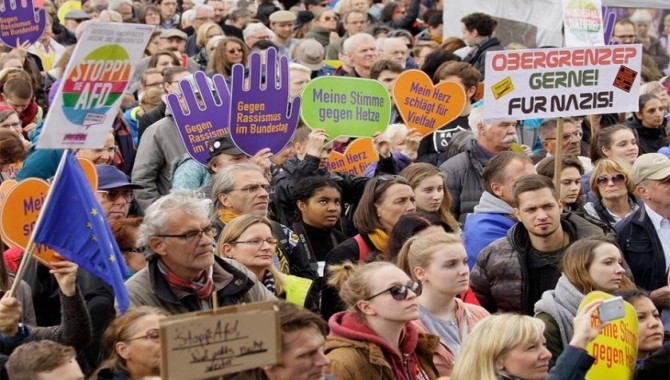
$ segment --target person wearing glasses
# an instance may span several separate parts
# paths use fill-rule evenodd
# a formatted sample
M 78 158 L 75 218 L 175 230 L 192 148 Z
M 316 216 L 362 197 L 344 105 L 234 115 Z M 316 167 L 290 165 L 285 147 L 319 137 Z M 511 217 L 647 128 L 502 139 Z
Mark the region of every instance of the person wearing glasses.
M 593 171 L 590 181 L 590 188 L 597 199 L 584 205 L 584 210 L 591 216 L 605 223 L 612 228 L 617 223 L 639 208 L 634 193 L 635 189 L 632 180 L 630 170 L 630 166 L 619 159 L 615 158 L 608 158 L 598 161 Z
M 167 315 L 163 310 L 153 307 L 141 306 L 128 309 L 125 314 L 119 316 L 112 320 L 104 334 L 102 343 L 103 351 L 109 354 L 96 370 L 91 379 L 95 380 L 140 379 L 149 376 L 159 376 L 161 352 L 160 343 L 159 324 Z
M 357 266 L 349 262 L 331 268 L 333 274 L 329 280 L 330 285 L 339 289 L 339 295 L 349 309 L 338 313 L 329 318 L 330 333 L 324 346 L 324 350 L 331 363 L 326 372 L 338 379 L 403 379 L 407 380 L 434 379 L 438 377 L 438 373 L 433 362 L 433 355 L 439 343 L 437 336 L 421 332 L 412 322 L 420 318 L 418 298 L 422 291 L 421 281 L 414 281 L 404 272 L 393 264 L 385 262 L 375 262 Z
M 147 209 L 141 226 L 139 244 L 146 247 L 148 251 L 148 266 L 126 281 L 131 306 L 150 306 L 162 308 L 170 315 L 203 310 L 210 310 L 216 306 L 226 306 L 244 303 L 272 300 L 277 299 L 257 280 L 255 275 L 244 266 L 236 261 L 216 256 L 214 252 L 214 237 L 216 230 L 209 220 L 209 202 L 190 191 L 175 191 L 158 199 Z
M 636 26 L 634 22 L 629 19 L 617 19 L 617 20 L 614 26 L 612 36 L 610 40 L 610 44 L 616 44 L 620 45 L 627 44 L 634 44 L 643 42 L 637 38 Z M 664 69 L 659 63 L 650 55 L 648 50 L 643 44 L 643 49 L 642 66 L 651 72 L 648 74 L 655 80 L 663 76 L 661 70 Z
M 134 199 L 133 189 L 141 189 L 142 186 L 129 182 L 127 176 L 117 168 L 111 165 L 96 165 L 96 170 L 98 178 L 98 184 L 96 196 L 108 220 L 111 221 L 127 217 L 132 203 Z
M 314 284 L 312 280 L 281 273 L 274 265 L 278 241 L 273 235 L 271 222 L 267 217 L 248 214 L 237 217 L 226 226 L 218 241 L 217 254 L 238 262 L 242 264 L 250 270 L 269 291 L 279 298 L 285 299 L 299 307 L 307 307 L 315 310 L 318 306 L 318 299 L 309 299 L 310 289 Z
M 305 39 L 315 39 L 325 48 L 330 44 L 336 42 L 340 37 L 337 33 L 339 19 L 333 10 L 329 8 L 325 8 L 318 11 L 314 11 L 315 18 L 313 28 L 305 35 Z
M 454 357 L 458 355 L 462 342 L 478 321 L 490 314 L 480 306 L 463 302 L 458 295 L 468 290 L 469 278 L 468 256 L 460 237 L 456 234 L 441 232 L 436 232 L 429 235 L 415 236 L 405 243 L 398 256 L 398 266 L 414 280 L 422 282 L 423 293 L 418 296 L 419 312 L 419 319 L 413 323 L 422 331 L 440 336 L 440 343 L 435 352 L 433 361 L 438 370 L 440 376 L 449 376 L 454 363 Z
M 230 222 L 242 215 L 250 214 L 264 217 L 268 215 L 270 185 L 264 172 L 259 166 L 251 163 L 242 163 L 228 166 L 213 176 L 212 183 L 212 199 L 216 215 L 212 220 L 212 225 L 216 230 L 214 236 L 218 238 Z M 278 239 L 276 264 L 280 272 L 294 275 L 316 281 L 317 275 L 315 268 L 311 267 L 309 259 L 300 245 L 298 236 L 285 225 L 272 220 L 271 225 L 274 237 Z
M 588 157 L 582 156 L 581 143 L 583 135 L 581 128 L 570 119 L 563 118 L 563 129 L 560 143 L 562 144 L 562 156 L 577 156 L 582 165 L 584 171 L 589 171 L 594 167 L 591 161 Z M 546 119 L 541 124 L 538 131 L 542 146 L 541 150 L 531 156 L 531 158 L 536 164 L 546 157 L 554 155 L 557 149 L 557 138 L 556 134 L 558 122 L 558 119 Z

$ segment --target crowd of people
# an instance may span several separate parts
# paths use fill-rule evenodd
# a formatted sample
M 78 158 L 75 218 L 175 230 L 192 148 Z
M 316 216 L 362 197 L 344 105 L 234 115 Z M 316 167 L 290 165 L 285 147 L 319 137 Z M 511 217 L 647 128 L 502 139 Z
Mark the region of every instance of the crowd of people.
M 33 178 L 52 179 L 63 151 L 35 148 L 79 37 L 92 20 L 155 25 L 155 29 L 129 84 L 103 148 L 76 150 L 76 156 L 93 161 L 98 176 L 96 195 L 128 267 L 125 284 L 132 306 L 122 315 L 110 285 L 66 259 L 50 268 L 32 260 L 14 294 L 0 298 L 0 379 L 144 379 L 161 375 L 160 321 L 175 315 L 246 303 L 277 301 L 281 333 L 281 362 L 230 375 L 235 379 L 402 379 L 583 379 L 596 360 L 586 347 L 609 323 L 598 320 L 602 299 L 584 302 L 592 290 L 619 296 L 634 307 L 639 327 L 634 379 L 670 379 L 670 134 L 670 10 L 620 9 L 610 42 L 644 46 L 638 112 L 523 120 L 484 118 L 482 99 L 486 52 L 528 48 L 496 37 L 497 19 L 481 12 L 463 16 L 460 36 L 444 37 L 442 2 L 431 0 L 374 1 L 364 0 L 156 0 L 88 0 L 84 2 L 43 0 L 47 18 L 44 32 L 36 43 L 0 49 L 0 182 Z M 327 75 L 378 80 L 390 93 L 398 76 L 408 69 L 422 70 L 436 85 L 447 80 L 461 85 L 469 100 L 458 117 L 424 137 L 407 127 L 394 104 L 389 125 L 372 139 L 378 158 L 361 176 L 326 169 L 330 151 L 344 152 L 353 138 L 327 135 L 327 125 L 306 127 L 301 121 L 289 144 L 280 153 L 262 149 L 251 157 L 238 148 L 229 134 L 207 142 L 208 162 L 204 166 L 188 154 L 165 96 L 180 95 L 185 82 L 195 87 L 195 71 L 230 79 L 234 64 L 248 65 L 252 53 L 272 49 L 290 60 L 288 87 L 293 98 L 313 79 Z M 20 247 L 9 246 L 0 262 L 0 291 L 10 290 L 24 253 Z

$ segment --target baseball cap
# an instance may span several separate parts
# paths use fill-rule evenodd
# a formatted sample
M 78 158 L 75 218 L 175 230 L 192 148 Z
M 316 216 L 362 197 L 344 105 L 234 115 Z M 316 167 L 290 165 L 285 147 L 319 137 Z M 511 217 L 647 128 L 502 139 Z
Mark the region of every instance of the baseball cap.
M 114 166 L 112 165 L 96 165 L 96 170 L 98 177 L 98 190 L 105 190 L 126 187 L 136 189 L 141 189 L 144 188 L 140 185 L 130 182 L 125 174 Z
M 296 14 L 292 12 L 283 10 L 279 10 L 272 13 L 269 17 L 270 22 L 276 22 L 280 23 L 287 22 L 294 22 L 297 18 Z
M 305 39 L 296 46 L 294 56 L 296 62 L 310 68 L 313 71 L 317 71 L 322 68 L 325 51 L 323 45 L 316 40 L 311 38 L 309 39 Z
M 188 38 L 186 33 L 177 29 L 167 29 L 162 32 L 160 36 L 161 39 L 166 39 L 170 38 L 175 37 L 185 40 Z
M 670 158 L 660 153 L 650 153 L 639 156 L 633 164 L 632 173 L 632 178 L 635 185 L 636 185 L 645 180 L 661 180 L 669 176 L 670 176 Z
M 208 161 L 217 156 L 221 154 L 236 155 L 245 154 L 233 143 L 231 136 L 227 133 L 217 139 L 211 140 L 208 144 L 209 157 Z
M 75 9 L 68 11 L 66 15 L 65 14 L 65 19 L 78 20 L 88 20 L 92 18 L 87 14 L 87 13 L 82 10 L 78 9 Z

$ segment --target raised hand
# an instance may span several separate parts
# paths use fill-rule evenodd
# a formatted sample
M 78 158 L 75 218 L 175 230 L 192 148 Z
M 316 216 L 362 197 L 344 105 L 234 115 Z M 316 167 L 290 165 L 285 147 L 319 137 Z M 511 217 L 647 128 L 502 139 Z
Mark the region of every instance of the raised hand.
M 252 53 L 250 59 L 248 88 L 245 89 L 244 65 L 238 64 L 234 65 L 232 69 L 231 109 L 230 130 L 231 136 L 236 145 L 248 155 L 253 156 L 263 148 L 269 148 L 273 154 L 279 153 L 289 142 L 297 126 L 301 101 L 300 97 L 294 98 L 291 104 L 289 100 L 289 63 L 287 57 L 281 56 L 277 65 L 277 51 L 272 48 L 267 51 L 267 64 L 263 67 L 261 53 Z M 276 73 L 279 68 L 279 77 Z
M 218 73 L 210 80 L 203 72 L 199 71 L 194 74 L 197 89 L 194 89 L 188 81 L 183 80 L 179 82 L 181 94 L 167 94 L 167 103 L 170 107 L 175 122 L 189 155 L 202 164 L 206 166 L 209 155 L 206 143 L 221 136 L 228 131 L 228 124 L 230 112 L 230 93 L 224 77 Z M 211 89 L 212 84 L 219 98 L 218 103 Z
M 22 0 L 14 0 L 13 4 L 10 0 L 3 0 L 0 3 L 0 23 L 2 26 L 0 29 L 0 41 L 6 45 L 15 48 L 19 48 L 28 41 L 31 44 L 37 41 L 45 29 L 46 25 L 46 12 L 44 8 L 35 9 L 32 0 L 26 0 L 25 6 L 22 5 Z M 15 33 L 11 33 L 12 29 Z
M 76 279 L 78 268 L 78 264 L 65 260 L 61 261 L 56 261 L 51 263 L 52 269 L 50 271 L 55 277 L 61 291 L 61 293 L 67 297 L 73 297 L 76 293 Z

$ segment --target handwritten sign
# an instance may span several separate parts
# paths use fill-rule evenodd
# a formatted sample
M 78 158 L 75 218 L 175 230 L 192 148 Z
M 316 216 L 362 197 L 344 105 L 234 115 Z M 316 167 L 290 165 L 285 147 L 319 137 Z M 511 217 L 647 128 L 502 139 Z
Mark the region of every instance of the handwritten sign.
M 393 98 L 399 112 L 408 127 L 419 132 L 422 136 L 426 136 L 455 119 L 462 113 L 467 101 L 467 97 L 462 85 L 455 82 L 444 82 L 434 86 L 427 74 L 419 70 L 406 70 L 398 77 L 393 88 Z
M 506 118 L 518 119 L 566 117 L 592 114 L 615 113 L 638 110 L 638 103 L 642 54 L 642 46 L 639 44 L 581 48 L 536 49 L 492 52 L 486 55 L 486 74 L 484 98 L 485 107 L 484 114 L 485 119 Z
M 379 81 L 368 79 L 326 76 L 317 78 L 309 82 L 302 93 L 303 106 L 301 110 L 301 116 L 304 122 L 312 129 L 319 128 L 324 129 L 332 139 L 342 136 L 357 137 L 372 137 L 375 133 L 384 131 L 390 122 L 390 97 L 387 90 Z
M 19 47 L 26 42 L 32 43 L 36 42 L 43 33 L 46 26 L 46 20 L 47 14 L 44 8 L 34 6 L 32 0 L 18 0 L 10 4 L 10 1 L 4 0 L 0 6 L 0 41 L 6 45 L 13 48 Z
M 601 0 L 562 0 L 563 12 L 563 19 L 565 35 L 565 46 L 570 47 L 584 47 L 601 46 L 605 45 L 603 29 L 602 4 Z
M 71 59 L 63 76 L 63 81 L 60 86 L 44 122 L 44 129 L 37 145 L 37 149 L 78 148 L 100 148 L 104 146 L 106 137 L 118 112 L 123 93 L 138 63 L 154 29 L 153 25 L 91 22 L 77 43 Z
M 367 167 L 372 163 L 378 161 L 378 155 L 375 151 L 373 142 L 371 138 L 361 138 L 355 140 L 348 145 L 345 153 L 340 153 L 334 150 L 329 155 L 327 166 L 328 172 L 342 172 L 357 176 L 363 176 Z
M 26 248 L 49 189 L 49 185 L 45 180 L 34 178 L 29 178 L 20 182 L 11 189 L 7 195 L 0 211 L 0 217 L 2 221 L 0 228 L 3 241 L 10 247 L 18 246 L 26 250 Z M 43 245 L 37 244 L 34 256 L 37 260 L 48 266 L 51 262 L 63 259 L 54 257 L 55 251 Z
M 637 357 L 638 345 L 638 326 L 637 313 L 631 304 L 624 302 L 625 314 L 624 318 L 610 322 L 593 341 L 587 345 L 586 350 L 596 360 L 587 374 L 586 379 L 591 380 L 605 379 L 612 380 L 627 380 L 632 379 Z M 613 298 L 613 296 L 599 291 L 595 291 L 586 295 L 579 306 L 579 311 L 588 303 L 598 298 L 607 299 Z M 600 322 L 595 317 L 591 324 L 596 325 Z
M 280 359 L 282 342 L 279 325 L 279 318 L 275 302 L 263 302 L 237 306 L 227 307 L 211 311 L 183 314 L 167 318 L 160 321 L 161 351 L 161 378 L 186 380 L 197 379 L 204 379 L 254 368 L 264 365 L 277 363 Z

